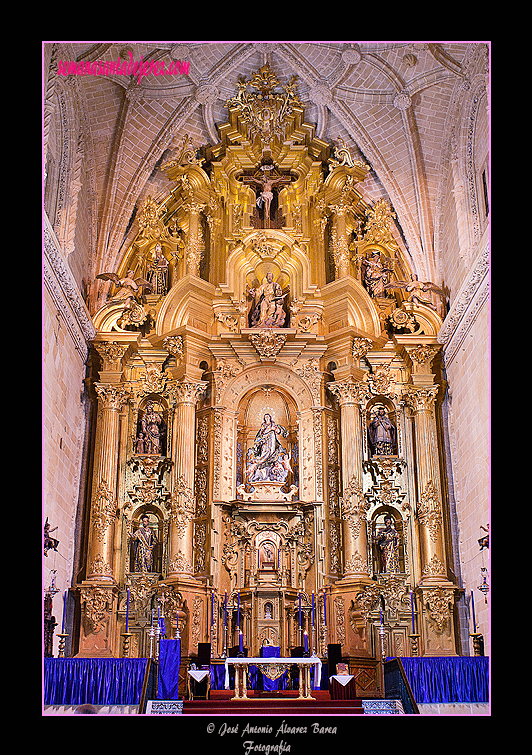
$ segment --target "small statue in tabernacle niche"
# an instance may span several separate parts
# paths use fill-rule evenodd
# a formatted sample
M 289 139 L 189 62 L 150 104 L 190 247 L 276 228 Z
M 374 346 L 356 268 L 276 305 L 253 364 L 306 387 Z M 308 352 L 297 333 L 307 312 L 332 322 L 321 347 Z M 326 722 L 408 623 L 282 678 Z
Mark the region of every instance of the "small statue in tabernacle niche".
M 284 301 L 287 294 L 283 294 L 280 284 L 273 280 L 273 273 L 268 271 L 260 286 L 253 288 L 248 291 L 248 295 L 254 298 L 249 315 L 249 326 L 252 328 L 284 328 L 287 314 L 284 305 Z
M 158 242 L 154 248 L 154 258 L 148 268 L 146 277 L 152 288 L 152 293 L 156 295 L 165 295 L 168 291 L 168 261 L 163 254 L 161 244 Z
M 368 440 L 371 456 L 397 455 L 397 431 L 384 406 L 379 405 L 375 414 L 368 427 Z
M 134 568 L 134 572 L 153 572 L 153 553 L 158 541 L 154 531 L 150 525 L 149 515 L 145 514 L 141 518 L 141 524 L 131 537 L 135 549 Z
M 391 515 L 385 515 L 384 522 L 385 527 L 377 532 L 376 539 L 376 543 L 380 553 L 380 561 L 381 573 L 396 573 L 400 571 L 399 560 L 399 546 L 400 538 L 399 534 L 393 525 L 393 521 Z
M 139 422 L 138 432 L 135 441 L 135 453 L 141 455 L 160 455 L 165 453 L 166 424 L 161 413 L 155 409 L 155 401 L 151 400 L 146 404 L 146 409 Z

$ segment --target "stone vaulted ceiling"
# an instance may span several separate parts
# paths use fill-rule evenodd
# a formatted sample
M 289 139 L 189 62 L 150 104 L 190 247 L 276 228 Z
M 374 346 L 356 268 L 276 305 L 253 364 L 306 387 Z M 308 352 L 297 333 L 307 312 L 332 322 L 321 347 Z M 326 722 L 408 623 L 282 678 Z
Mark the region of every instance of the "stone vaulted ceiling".
M 227 121 L 226 101 L 235 95 L 239 76 L 249 77 L 267 61 L 283 84 L 296 74 L 298 95 L 305 106 L 305 121 L 316 125 L 316 136 L 333 144 L 342 137 L 355 159 L 362 159 L 372 167 L 360 190 L 370 203 L 384 196 L 391 204 L 397 216 L 397 236 L 411 262 L 412 269 L 427 279 L 437 280 L 440 237 L 439 212 L 455 134 L 453 124 L 460 120 L 461 101 L 476 79 L 487 80 L 488 52 L 487 43 L 317 42 L 243 42 L 127 43 L 62 43 L 60 53 L 71 60 L 88 61 L 128 59 L 164 62 L 166 71 L 175 59 L 189 63 L 188 73 L 138 77 L 119 75 L 75 77 L 78 96 L 92 147 L 91 176 L 95 208 L 93 220 L 96 238 L 91 259 L 94 272 L 115 269 L 135 230 L 131 215 L 147 195 L 162 196 L 170 189 L 168 180 L 158 168 L 184 134 L 190 135 L 196 147 L 219 142 L 216 125 Z

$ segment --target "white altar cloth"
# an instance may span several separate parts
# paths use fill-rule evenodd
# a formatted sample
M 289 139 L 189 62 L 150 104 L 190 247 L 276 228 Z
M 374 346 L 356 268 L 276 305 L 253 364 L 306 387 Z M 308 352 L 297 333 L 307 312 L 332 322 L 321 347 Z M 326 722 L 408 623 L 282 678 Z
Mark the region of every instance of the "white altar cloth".
M 341 685 L 345 686 L 350 680 L 354 678 L 354 676 L 352 675 L 331 675 L 330 679 L 334 679 L 338 681 Z
M 199 670 L 189 669 L 188 673 L 196 682 L 200 682 L 204 679 L 210 674 L 210 670 Z
M 314 680 L 314 688 L 319 689 L 321 681 L 321 675 L 322 663 L 319 657 L 315 656 L 300 658 L 260 657 L 254 657 L 250 658 L 246 657 L 228 657 L 225 661 L 225 688 L 229 690 L 229 664 L 248 665 L 285 665 L 288 667 L 292 665 L 309 666 L 314 665 L 315 669 Z

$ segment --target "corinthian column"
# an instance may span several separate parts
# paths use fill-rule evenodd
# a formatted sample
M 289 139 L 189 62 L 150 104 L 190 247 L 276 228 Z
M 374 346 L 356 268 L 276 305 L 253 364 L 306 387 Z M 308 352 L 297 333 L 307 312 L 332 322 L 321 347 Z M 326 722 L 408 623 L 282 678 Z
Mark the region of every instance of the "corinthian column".
M 332 232 L 332 249 L 337 279 L 349 274 L 350 263 L 348 241 L 346 229 L 346 214 L 349 210 L 351 206 L 342 199 L 339 204 L 328 206 L 335 213 L 335 217 Z
M 173 426 L 173 440 L 172 445 L 174 461 L 173 491 L 171 501 L 171 517 L 169 555 L 169 576 L 184 574 L 193 575 L 193 524 L 195 512 L 194 478 L 195 464 L 195 411 L 197 402 L 207 387 L 207 383 L 186 380 L 173 386 L 175 401 L 175 408 Z
M 97 422 L 96 454 L 94 462 L 93 493 L 91 508 L 88 567 L 88 581 L 108 582 L 115 583 L 113 570 L 114 530 L 118 506 L 116 498 L 119 448 L 119 413 L 129 397 L 129 390 L 122 384 L 110 384 L 96 383 L 95 387 L 99 400 Z
M 410 387 L 405 396 L 406 402 L 412 410 L 414 419 L 414 428 L 416 447 L 416 466 L 418 485 L 417 517 L 419 524 L 422 575 L 421 584 L 446 581 L 447 572 L 442 533 L 442 525 L 443 519 L 439 476 L 439 457 L 436 424 L 434 414 L 434 405 L 438 389 L 437 385 L 426 387 Z
M 360 404 L 367 392 L 367 385 L 360 382 L 331 382 L 327 386 L 339 402 L 341 415 L 342 459 L 342 484 L 341 513 L 343 529 L 344 569 L 344 577 L 360 576 L 368 578 L 367 563 L 367 536 L 365 520 L 368 504 L 363 493 L 362 450 L 362 433 L 360 411 Z

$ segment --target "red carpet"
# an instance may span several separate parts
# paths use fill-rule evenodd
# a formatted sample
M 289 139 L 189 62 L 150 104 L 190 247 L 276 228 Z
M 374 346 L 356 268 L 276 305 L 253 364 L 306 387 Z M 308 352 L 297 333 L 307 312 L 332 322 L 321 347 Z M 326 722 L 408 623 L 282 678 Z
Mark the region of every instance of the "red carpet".
M 210 700 L 184 700 L 183 714 L 216 715 L 226 716 L 237 715 L 318 715 L 343 715 L 364 714 L 362 703 L 360 699 L 348 700 L 331 700 L 329 691 L 312 691 L 312 695 L 316 700 L 298 700 L 298 691 L 285 691 L 281 693 L 248 691 L 248 700 L 231 700 L 234 694 L 233 690 L 211 691 Z

